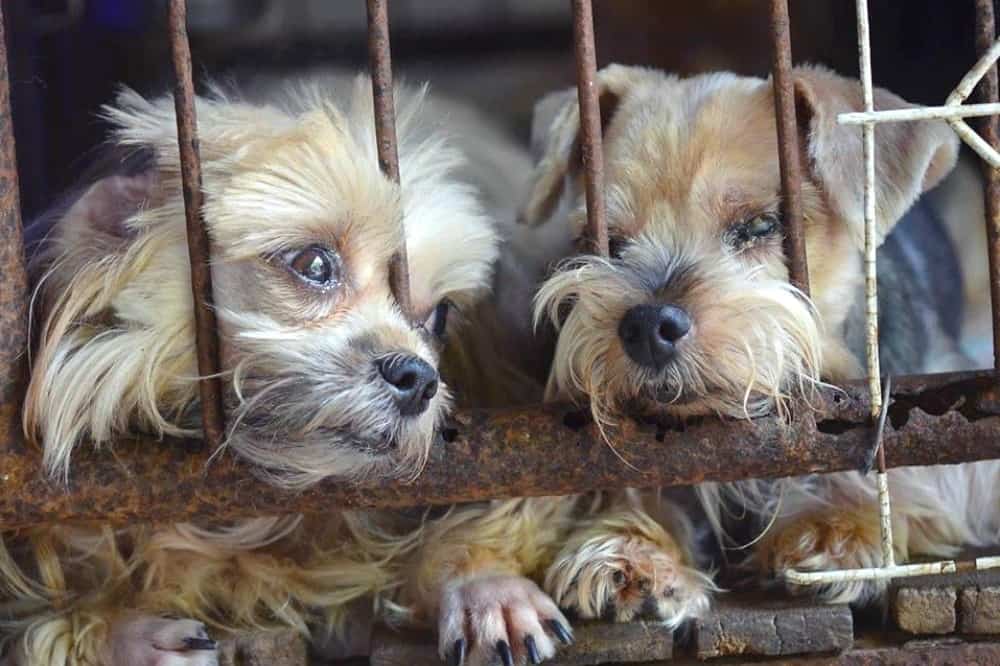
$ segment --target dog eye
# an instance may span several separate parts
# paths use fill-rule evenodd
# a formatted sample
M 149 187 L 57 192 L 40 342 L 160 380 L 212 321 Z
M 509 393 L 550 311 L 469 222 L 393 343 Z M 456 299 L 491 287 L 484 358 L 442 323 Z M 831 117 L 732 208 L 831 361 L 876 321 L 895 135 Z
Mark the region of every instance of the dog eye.
M 340 275 L 340 268 L 338 259 L 334 252 L 327 248 L 315 246 L 287 252 L 280 256 L 287 267 L 301 279 L 310 284 L 321 287 L 327 287 L 338 282 Z
M 773 213 L 764 213 L 754 217 L 745 223 L 746 234 L 751 238 L 759 238 L 773 233 L 777 228 L 779 224 L 779 220 L 777 214 Z
M 431 315 L 425 323 L 425 329 L 429 331 L 439 338 L 443 338 L 446 330 L 448 315 L 453 305 L 448 299 L 442 299 L 435 308 Z
M 619 236 L 610 236 L 608 241 L 609 249 L 609 256 L 616 259 L 621 257 L 623 251 L 627 244 L 627 240 Z

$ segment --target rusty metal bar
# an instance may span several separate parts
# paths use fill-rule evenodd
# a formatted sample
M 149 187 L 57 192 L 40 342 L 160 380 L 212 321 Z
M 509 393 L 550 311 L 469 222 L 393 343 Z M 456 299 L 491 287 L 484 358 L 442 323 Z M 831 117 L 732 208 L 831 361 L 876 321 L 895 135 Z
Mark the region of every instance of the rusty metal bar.
M 26 374 L 27 322 L 27 283 L 19 198 L 19 185 L 10 97 L 7 56 L 2 5 L 0 8 L 0 268 L 0 374 L 0 452 L 12 449 L 20 434 L 20 407 Z
M 378 158 L 380 169 L 389 178 L 399 185 L 400 181 L 396 129 L 388 11 L 388 0 L 367 0 L 367 22 L 369 63 L 373 94 L 373 107 Z M 405 232 L 390 265 L 390 284 L 398 304 L 406 316 L 412 317 Z
M 217 322 L 213 306 L 213 295 L 210 259 L 210 238 L 202 214 L 203 197 L 191 57 L 186 28 L 186 0 L 170 0 L 168 13 L 169 37 L 175 77 L 175 105 L 186 220 L 186 226 L 194 304 L 196 342 L 203 427 L 205 439 L 214 450 L 224 439 L 225 426 L 221 387 Z
M 770 0 L 773 56 L 772 63 L 780 170 L 782 189 L 782 209 L 784 225 L 784 250 L 791 283 L 808 295 L 809 285 L 801 192 L 801 168 L 795 107 L 789 20 L 787 0 Z
M 597 76 L 596 51 L 593 24 L 592 5 L 590 0 L 572 0 L 573 26 L 573 35 L 577 74 L 577 82 L 581 133 L 580 142 L 582 163 L 585 177 L 587 214 L 587 235 L 597 254 L 607 256 L 609 252 L 608 232 L 604 194 L 604 169 L 601 116 Z
M 1000 176 L 997 169 L 984 162 L 983 169 L 989 264 L 990 287 L 993 323 L 994 368 L 1000 373 Z M 996 30 L 993 0 L 976 0 L 976 34 L 975 39 L 977 56 L 981 57 L 993 46 L 996 39 Z M 994 103 L 998 101 L 998 86 L 997 69 L 995 64 L 990 67 L 978 86 L 978 101 L 985 103 Z M 978 133 L 996 151 L 1000 145 L 996 115 L 978 119 Z
M 0 482 L 0 525 L 10 528 L 61 520 L 170 521 L 296 512 L 327 512 L 331 506 L 389 508 L 510 497 L 569 494 L 594 489 L 688 485 L 702 482 L 775 477 L 862 468 L 868 463 L 872 449 L 869 394 L 864 382 L 853 382 L 842 391 L 822 389 L 814 400 L 815 410 L 799 409 L 790 423 L 774 417 L 746 421 L 696 420 L 681 426 L 623 422 L 615 437 L 617 451 L 630 465 L 623 464 L 583 413 L 557 404 L 502 411 L 470 410 L 458 412 L 434 449 L 425 471 L 413 483 L 399 484 L 376 480 L 352 484 L 326 483 L 301 493 L 283 492 L 254 477 L 248 468 L 227 454 L 209 463 L 209 451 L 193 450 L 183 442 L 119 442 L 113 455 L 84 448 L 75 460 L 69 489 L 51 484 L 37 474 L 39 461 L 34 450 L 6 456 Z M 1000 393 L 992 371 L 895 378 L 884 437 L 886 466 L 948 464 L 1000 457 Z

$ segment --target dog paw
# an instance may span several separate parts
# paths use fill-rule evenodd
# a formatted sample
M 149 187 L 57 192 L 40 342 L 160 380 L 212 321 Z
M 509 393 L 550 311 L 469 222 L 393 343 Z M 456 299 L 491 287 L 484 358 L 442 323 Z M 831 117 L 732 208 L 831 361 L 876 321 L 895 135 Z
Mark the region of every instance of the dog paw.
M 774 537 L 762 545 L 761 562 L 792 594 L 801 595 L 811 594 L 823 602 L 863 605 L 878 598 L 885 589 L 884 585 L 875 581 L 846 581 L 805 587 L 789 583 L 784 576 L 788 569 L 806 572 L 875 567 L 882 563 L 878 516 L 872 513 L 831 512 L 807 515 L 796 520 L 777 531 Z
M 203 623 L 192 620 L 136 615 L 120 620 L 112 626 L 107 647 L 107 655 L 104 666 L 217 666 L 219 662 L 216 642 L 210 638 Z
M 640 537 L 609 533 L 592 537 L 570 551 L 564 550 L 549 569 L 545 587 L 562 609 L 583 619 L 601 618 L 609 621 L 626 622 L 641 618 L 655 619 L 676 627 L 687 619 L 700 616 L 709 606 L 709 596 L 714 587 L 709 576 L 697 571 L 684 563 L 679 555 L 650 540 Z
M 554 603 L 535 583 L 523 577 L 499 574 L 479 574 L 454 581 L 446 587 L 442 595 L 439 620 L 439 651 L 442 658 L 451 666 L 501 663 L 505 666 L 516 664 L 538 664 L 556 653 L 557 643 L 568 644 L 572 642 L 570 625 Z

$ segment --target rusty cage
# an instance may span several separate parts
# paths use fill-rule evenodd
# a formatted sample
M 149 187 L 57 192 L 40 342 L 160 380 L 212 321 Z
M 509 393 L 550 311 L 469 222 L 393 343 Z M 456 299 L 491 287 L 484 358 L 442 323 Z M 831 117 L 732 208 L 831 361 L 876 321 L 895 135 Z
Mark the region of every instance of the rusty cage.
M 874 248 L 874 202 L 870 184 L 866 189 L 866 292 L 868 303 L 868 380 L 843 386 L 843 391 L 822 389 L 813 409 L 796 410 L 788 423 L 774 416 L 747 423 L 704 419 L 678 430 L 631 422 L 623 423 L 618 452 L 633 464 L 627 467 L 608 449 L 594 427 L 567 405 L 543 405 L 517 410 L 462 410 L 440 435 L 448 456 L 433 456 L 422 475 L 412 483 L 346 485 L 331 481 L 292 495 L 259 481 L 231 457 L 207 462 L 225 434 L 209 258 L 209 236 L 201 218 L 200 176 L 191 56 L 186 35 L 186 0 L 169 0 L 169 37 L 175 76 L 175 96 L 195 312 L 205 445 L 143 447 L 137 442 L 120 442 L 115 460 L 86 451 L 78 458 L 69 489 L 52 486 L 37 474 L 38 460 L 21 435 L 19 409 L 26 368 L 28 289 L 25 270 L 6 55 L 0 7 L 0 337 L 0 525 L 9 529 L 56 521 L 107 521 L 182 520 L 204 515 L 225 518 L 266 513 L 309 512 L 334 503 L 347 507 L 401 507 L 519 496 L 554 495 L 624 486 L 654 487 L 867 468 L 877 456 L 881 491 L 886 467 L 957 463 L 1000 457 L 1000 182 L 996 115 L 999 111 L 996 63 L 999 53 L 992 0 L 976 0 L 976 48 L 981 60 L 942 107 L 916 109 L 908 114 L 875 111 L 872 102 L 867 0 L 856 0 L 865 111 L 841 116 L 838 122 L 860 124 L 865 137 L 865 161 L 869 179 L 874 165 L 873 124 L 944 117 L 983 158 L 995 365 L 994 370 L 894 378 L 891 393 L 883 395 L 878 369 Z M 770 0 L 773 76 L 784 215 L 787 225 L 784 245 L 791 281 L 805 293 L 809 288 L 800 196 L 801 173 L 791 75 L 792 62 L 787 0 Z M 608 237 L 602 188 L 603 166 L 591 0 L 571 0 L 589 235 L 595 252 L 608 254 Z M 387 0 L 367 0 L 369 53 L 379 164 L 386 176 L 398 182 L 400 169 L 396 152 Z M 393 291 L 404 313 L 409 305 L 406 249 L 394 256 L 390 272 Z M 975 561 L 934 563 L 936 572 L 1000 566 L 1000 557 Z M 883 568 L 853 575 L 888 578 L 915 573 L 893 565 L 890 539 Z M 962 117 L 978 116 L 978 134 L 971 132 Z M 978 104 L 961 104 L 978 84 Z

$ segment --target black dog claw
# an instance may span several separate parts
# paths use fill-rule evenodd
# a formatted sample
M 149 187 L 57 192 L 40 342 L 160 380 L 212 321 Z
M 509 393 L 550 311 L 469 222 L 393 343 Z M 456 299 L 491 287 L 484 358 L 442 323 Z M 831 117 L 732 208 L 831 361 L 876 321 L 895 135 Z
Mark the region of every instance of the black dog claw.
M 568 629 L 560 622 L 557 620 L 551 619 L 546 622 L 556 636 L 563 644 L 568 645 L 573 642 L 572 636 Z
M 496 649 L 500 656 L 503 666 L 513 666 L 513 658 L 509 644 L 503 640 L 497 641 Z
M 185 637 L 182 641 L 183 648 L 188 650 L 203 651 L 214 650 L 218 647 L 216 641 L 209 638 Z
M 464 639 L 459 639 L 454 642 L 453 648 L 449 656 L 449 666 L 461 666 L 465 657 L 466 644 Z
M 537 645 L 533 636 L 529 634 L 524 640 L 529 659 L 532 664 L 537 665 L 542 661 L 537 649 Z

